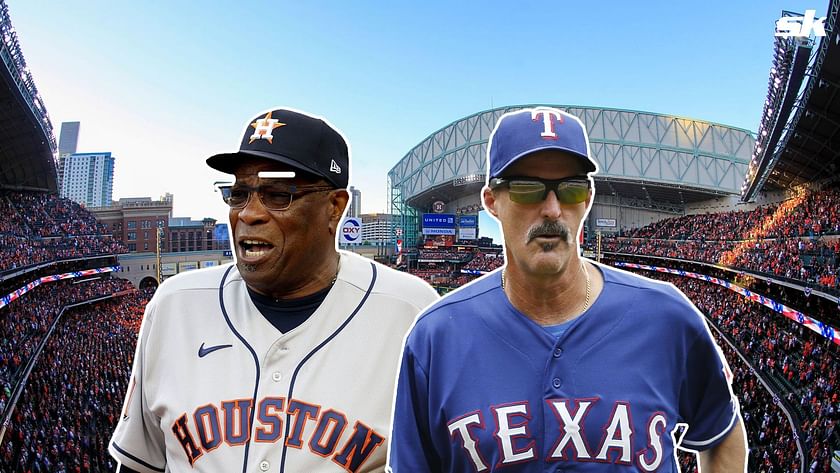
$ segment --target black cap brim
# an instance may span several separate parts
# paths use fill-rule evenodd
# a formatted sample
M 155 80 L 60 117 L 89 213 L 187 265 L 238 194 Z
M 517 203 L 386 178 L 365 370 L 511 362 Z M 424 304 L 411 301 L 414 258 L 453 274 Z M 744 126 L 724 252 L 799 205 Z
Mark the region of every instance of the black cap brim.
M 255 151 L 241 151 L 232 153 L 220 153 L 207 158 L 206 162 L 208 166 L 219 171 L 230 174 L 234 173 L 237 167 L 243 163 L 243 157 L 254 157 L 281 163 L 308 173 L 322 178 L 334 185 L 338 185 L 327 176 L 323 176 L 317 169 L 302 166 L 300 162 L 278 154 Z

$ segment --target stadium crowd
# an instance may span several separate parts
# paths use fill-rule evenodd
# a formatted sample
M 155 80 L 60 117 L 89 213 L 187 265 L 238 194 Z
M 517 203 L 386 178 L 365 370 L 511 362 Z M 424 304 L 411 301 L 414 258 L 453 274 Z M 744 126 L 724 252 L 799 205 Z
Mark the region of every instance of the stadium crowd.
M 107 452 L 108 443 L 117 421 L 129 380 L 135 342 L 145 305 L 151 294 L 147 292 L 134 291 L 130 294 L 68 310 L 42 352 L 12 415 L 0 452 L 0 471 L 15 471 L 36 473 L 59 472 L 75 473 L 116 471 L 116 464 Z
M 127 290 L 132 287 L 128 281 L 121 279 L 98 279 L 77 283 L 72 280 L 67 280 L 42 284 L 0 310 L 0 387 L 0 413 L 4 412 L 10 396 L 33 352 L 41 342 L 63 306 Z
M 493 271 L 504 264 L 504 258 L 501 253 L 495 252 L 490 253 L 479 250 L 473 253 L 472 259 L 462 266 L 463 269 L 478 270 L 486 272 Z
M 453 262 L 463 261 L 468 258 L 468 253 L 451 250 L 445 250 L 437 249 L 433 250 L 429 249 L 419 249 L 418 260 L 429 260 Z
M 840 234 L 840 188 L 835 184 L 818 191 L 805 193 L 800 197 L 777 204 L 760 206 L 750 211 L 736 211 L 689 215 L 661 220 L 646 226 L 624 232 L 622 236 L 649 239 L 716 241 L 738 239 L 769 239 L 803 237 L 815 237 Z
M 717 264 L 749 271 L 798 280 L 833 291 L 840 290 L 840 268 L 837 264 L 836 255 L 840 250 L 840 240 L 825 241 L 800 239 L 760 240 L 753 242 L 719 241 L 691 241 L 669 240 L 619 238 L 603 238 L 601 251 L 628 254 L 664 257 Z
M 772 395 L 753 381 L 733 383 L 733 388 L 741 401 L 751 449 L 749 471 L 785 472 L 798 470 L 799 460 L 792 433 L 786 419 L 781 417 L 778 397 L 783 397 L 797 414 L 802 441 L 814 467 L 813 471 L 829 471 L 831 449 L 840 448 L 840 440 L 836 432 L 836 425 L 840 417 L 840 400 L 836 391 L 840 369 L 840 348 L 818 334 L 762 305 L 754 303 L 723 287 L 703 281 L 658 273 L 644 272 L 642 274 L 674 283 L 722 330 L 762 376 L 775 382 L 782 390 Z M 724 340 L 719 339 L 719 344 L 723 349 L 737 379 L 738 367 L 747 368 Z
M 101 254 L 127 253 L 125 245 L 112 237 L 103 225 L 96 222 L 92 214 L 75 202 L 50 194 L 3 191 L 0 195 L 0 211 L 4 217 L 0 222 L 0 273 L 13 269 L 48 261 L 89 256 Z
M 616 237 L 607 237 L 602 240 L 602 251 L 673 258 L 710 263 L 802 281 L 830 292 L 840 293 L 840 262 L 836 259 L 840 250 L 840 207 L 840 191 L 835 184 L 820 191 L 810 192 L 778 204 L 761 206 L 749 211 L 737 211 L 703 214 L 695 214 L 665 219 L 637 229 L 624 230 Z M 587 249 L 594 249 L 589 242 Z

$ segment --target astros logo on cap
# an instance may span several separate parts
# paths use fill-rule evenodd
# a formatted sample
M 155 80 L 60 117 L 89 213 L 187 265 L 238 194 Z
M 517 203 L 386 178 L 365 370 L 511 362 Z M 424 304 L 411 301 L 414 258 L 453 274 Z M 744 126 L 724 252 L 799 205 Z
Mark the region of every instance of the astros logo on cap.
M 255 120 L 255 122 L 249 125 L 255 128 L 254 134 L 250 136 L 249 144 L 258 139 L 266 139 L 271 145 L 273 139 L 272 130 L 275 128 L 286 125 L 278 122 L 280 121 L 271 117 L 272 112 L 268 112 L 264 118 Z

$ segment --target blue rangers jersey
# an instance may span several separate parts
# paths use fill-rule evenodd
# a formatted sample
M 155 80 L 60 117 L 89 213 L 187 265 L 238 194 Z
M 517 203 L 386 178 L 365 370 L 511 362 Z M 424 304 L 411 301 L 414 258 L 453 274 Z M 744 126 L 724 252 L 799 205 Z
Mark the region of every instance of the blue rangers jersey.
M 674 427 L 688 424 L 681 446 L 701 451 L 719 444 L 738 422 L 738 406 L 727 379 L 728 368 L 698 310 L 675 286 L 599 265 L 604 278 L 604 289 L 588 310 L 574 320 L 558 339 L 512 306 L 501 288 L 499 270 L 438 301 L 421 315 L 406 340 L 398 381 L 389 464 L 395 473 L 447 472 L 520 472 L 567 471 L 676 472 Z

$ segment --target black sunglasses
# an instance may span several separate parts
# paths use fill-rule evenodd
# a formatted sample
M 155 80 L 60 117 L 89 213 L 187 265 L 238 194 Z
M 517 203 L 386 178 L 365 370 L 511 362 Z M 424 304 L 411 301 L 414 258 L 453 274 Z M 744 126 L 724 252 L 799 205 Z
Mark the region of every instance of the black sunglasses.
M 564 204 L 577 204 L 585 201 L 588 197 L 591 181 L 587 176 L 575 176 L 554 180 L 542 179 L 534 177 L 521 176 L 513 176 L 501 178 L 491 178 L 489 184 L 491 189 L 507 187 L 511 201 L 522 204 L 531 204 L 542 202 L 547 196 L 549 191 L 554 191 L 558 201 Z
M 224 201 L 233 209 L 242 209 L 247 205 L 253 193 L 257 193 L 261 202 L 268 210 L 281 211 L 289 208 L 295 196 L 299 198 L 310 193 L 335 190 L 333 186 L 303 186 L 270 184 L 253 187 L 240 184 L 227 184 L 218 186 Z

